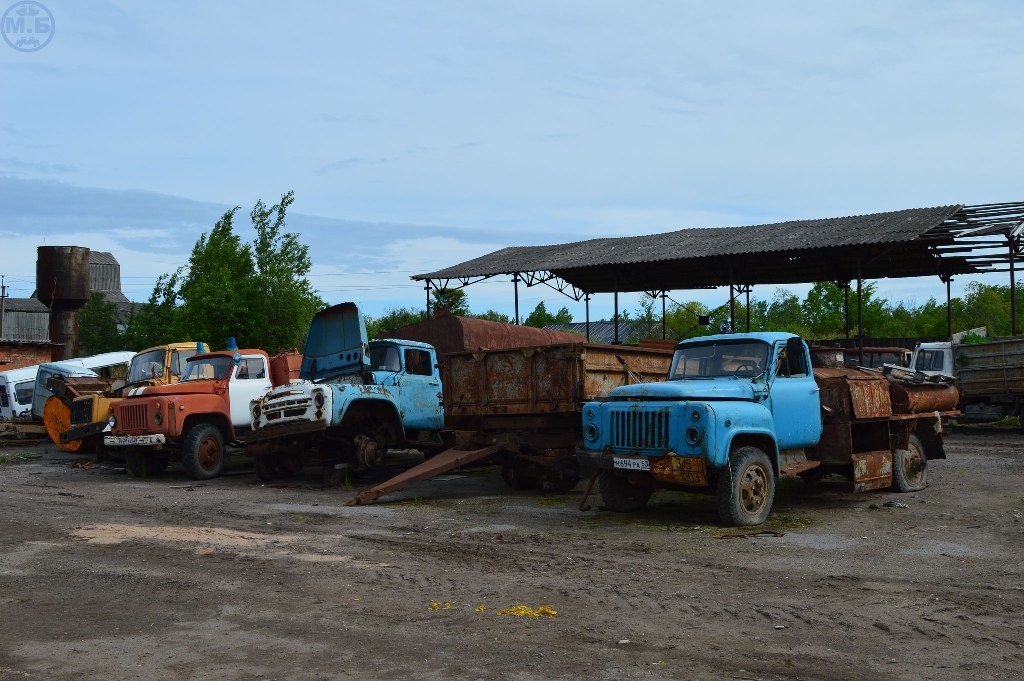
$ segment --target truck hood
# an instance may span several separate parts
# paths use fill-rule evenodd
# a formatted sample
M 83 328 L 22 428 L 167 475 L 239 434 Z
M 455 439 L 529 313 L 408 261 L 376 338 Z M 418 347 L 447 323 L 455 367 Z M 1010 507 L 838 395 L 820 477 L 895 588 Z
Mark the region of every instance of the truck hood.
M 358 307 L 355 303 L 346 302 L 325 309 L 313 316 L 308 333 L 299 378 L 306 380 L 314 380 L 347 373 L 352 373 L 370 365 L 367 355 L 368 338 L 365 325 Z
M 131 388 L 124 393 L 125 397 L 150 396 L 168 396 L 192 394 L 214 394 L 218 388 L 224 389 L 227 381 L 201 380 L 181 382 L 170 385 L 147 386 Z
M 711 379 L 707 380 L 684 379 L 661 382 L 637 384 L 618 387 L 611 390 L 608 396 L 611 400 L 645 398 L 691 400 L 695 399 L 712 400 L 754 400 L 754 384 L 748 381 L 735 379 Z

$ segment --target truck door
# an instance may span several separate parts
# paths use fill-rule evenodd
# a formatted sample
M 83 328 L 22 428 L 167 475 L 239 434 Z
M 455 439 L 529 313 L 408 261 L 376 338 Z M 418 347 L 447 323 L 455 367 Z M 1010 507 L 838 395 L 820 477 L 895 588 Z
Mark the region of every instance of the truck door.
M 234 369 L 234 373 L 229 385 L 229 392 L 230 410 L 232 425 L 236 428 L 242 427 L 246 428 L 251 427 L 251 419 L 250 404 L 251 400 L 261 397 L 267 393 L 272 387 L 265 359 L 261 356 L 249 356 L 243 358 Z
M 775 373 L 769 393 L 769 401 L 775 425 L 777 443 L 779 450 L 808 447 L 818 444 L 821 432 L 820 400 L 818 387 L 812 375 L 806 349 L 801 341 L 799 352 L 795 352 L 792 358 L 788 357 L 788 349 L 786 343 L 778 344 L 774 369 Z
M 399 408 L 403 416 L 403 421 L 406 429 L 439 430 L 443 427 L 443 416 L 441 408 L 441 386 L 435 370 L 432 353 L 424 349 L 412 348 L 404 348 L 403 357 L 404 371 L 396 378 L 399 397 Z

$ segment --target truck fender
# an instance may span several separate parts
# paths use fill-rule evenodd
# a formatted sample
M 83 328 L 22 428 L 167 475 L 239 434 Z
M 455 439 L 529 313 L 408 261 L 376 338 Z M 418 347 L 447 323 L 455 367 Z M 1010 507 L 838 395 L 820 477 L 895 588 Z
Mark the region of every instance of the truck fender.
M 758 429 L 754 430 L 747 430 L 730 433 L 730 437 L 726 443 L 725 458 L 722 465 L 727 465 L 729 454 L 739 448 L 746 446 L 754 446 L 764 451 L 772 465 L 775 476 L 779 475 L 780 468 L 778 447 L 773 433 L 766 429 Z
M 182 436 L 190 430 L 194 426 L 201 423 L 210 423 L 219 428 L 224 438 L 225 445 L 235 440 L 235 434 L 230 420 L 225 414 L 218 412 L 201 412 L 197 409 L 189 409 L 198 413 L 189 414 L 185 417 L 178 435 Z
M 370 419 L 377 423 L 390 421 L 395 430 L 394 435 L 399 442 L 404 442 L 406 438 L 404 426 L 401 416 L 396 406 L 390 397 L 386 395 L 371 393 L 360 395 L 349 395 L 339 403 L 335 400 L 333 425 L 340 427 L 345 427 L 355 424 L 358 430 L 358 421 Z

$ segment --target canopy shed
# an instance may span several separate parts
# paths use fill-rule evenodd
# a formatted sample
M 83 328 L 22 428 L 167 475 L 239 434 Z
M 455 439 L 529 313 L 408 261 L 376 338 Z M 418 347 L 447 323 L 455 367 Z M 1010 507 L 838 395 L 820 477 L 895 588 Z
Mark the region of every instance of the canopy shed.
M 545 284 L 577 300 L 588 300 L 593 293 L 613 293 L 616 297 L 619 292 L 647 292 L 664 300 L 667 291 L 730 286 L 730 304 L 736 293 L 749 292 L 752 285 L 805 283 L 831 281 L 844 285 L 869 279 L 938 275 L 948 286 L 953 276 L 1008 270 L 1013 284 L 1024 228 L 1024 201 L 970 206 L 950 205 L 853 216 L 723 228 L 691 228 L 653 235 L 595 239 L 551 246 L 509 247 L 438 271 L 415 275 L 411 279 L 425 281 L 429 297 L 429 288 L 459 288 L 503 274 L 513 277 L 518 322 L 518 284 Z M 1016 333 L 1016 303 L 1013 299 L 1013 329 Z

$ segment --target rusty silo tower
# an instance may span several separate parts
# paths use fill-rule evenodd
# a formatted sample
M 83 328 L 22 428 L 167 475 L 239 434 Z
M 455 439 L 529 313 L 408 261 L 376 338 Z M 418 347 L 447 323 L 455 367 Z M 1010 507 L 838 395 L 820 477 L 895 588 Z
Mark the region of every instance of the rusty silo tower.
M 89 261 L 90 249 L 76 246 L 39 246 L 37 254 L 36 297 L 50 308 L 49 333 L 51 342 L 63 344 L 63 349 L 55 353 L 54 360 L 72 358 L 78 356 L 78 311 L 89 300 Z

